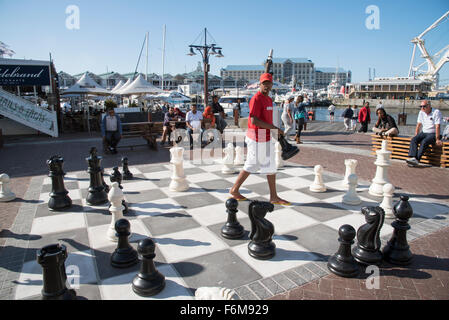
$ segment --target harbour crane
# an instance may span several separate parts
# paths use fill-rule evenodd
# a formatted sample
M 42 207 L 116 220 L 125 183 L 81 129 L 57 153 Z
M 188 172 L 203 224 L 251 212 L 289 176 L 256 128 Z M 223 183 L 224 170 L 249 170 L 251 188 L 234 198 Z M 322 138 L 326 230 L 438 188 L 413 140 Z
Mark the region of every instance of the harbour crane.
M 449 19 L 449 11 L 448 11 L 437 20 L 423 32 L 418 36 L 412 39 L 411 41 L 414 45 L 410 65 L 409 72 L 408 76 L 411 77 L 413 72 L 413 75 L 420 79 L 432 82 L 432 89 L 437 89 L 439 85 L 438 73 L 441 69 L 445 63 L 449 61 L 449 44 L 445 46 L 435 54 L 432 56 L 430 55 L 425 46 L 425 41 L 423 38 L 428 32 L 435 28 L 446 19 Z M 425 61 L 417 66 L 413 66 L 415 58 L 416 47 L 418 47 L 421 52 L 422 56 L 421 56 Z M 427 64 L 427 69 L 421 69 L 421 68 Z

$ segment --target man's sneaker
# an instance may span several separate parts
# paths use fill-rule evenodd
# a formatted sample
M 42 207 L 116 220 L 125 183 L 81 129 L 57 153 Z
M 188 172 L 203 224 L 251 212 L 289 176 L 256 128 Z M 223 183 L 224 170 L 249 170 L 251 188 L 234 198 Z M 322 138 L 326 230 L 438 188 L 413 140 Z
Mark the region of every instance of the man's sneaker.
M 418 166 L 419 164 L 418 160 L 416 158 L 412 157 L 413 158 L 406 159 L 407 164 L 411 165 L 412 166 Z

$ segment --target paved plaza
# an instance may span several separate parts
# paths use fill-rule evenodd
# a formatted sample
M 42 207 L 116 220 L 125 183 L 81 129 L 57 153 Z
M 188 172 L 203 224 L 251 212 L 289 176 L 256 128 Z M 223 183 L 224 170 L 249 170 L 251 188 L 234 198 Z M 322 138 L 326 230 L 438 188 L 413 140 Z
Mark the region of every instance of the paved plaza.
M 291 207 L 277 206 L 266 218 L 275 225 L 276 257 L 270 261 L 259 261 L 247 256 L 247 246 L 250 227 L 247 202 L 239 203 L 238 219 L 245 228 L 245 237 L 238 240 L 226 240 L 220 236 L 220 229 L 227 217 L 224 201 L 237 175 L 222 175 L 220 164 L 202 166 L 186 161 L 184 166 L 190 189 L 182 194 L 168 191 L 171 169 L 169 152 L 167 146 L 155 151 L 146 148 L 120 149 L 118 155 L 105 155 L 102 162 L 108 185 L 111 168 L 118 165 L 122 156 L 128 156 L 135 179 L 123 183 L 125 196 L 130 205 L 131 236 L 130 241 L 135 248 L 138 240 L 150 236 L 156 243 L 156 266 L 167 278 L 167 287 L 155 299 L 192 299 L 196 288 L 203 286 L 221 286 L 234 289 L 242 300 L 355 299 L 449 299 L 449 252 L 446 245 L 449 235 L 449 170 L 435 167 L 408 168 L 403 161 L 391 160 L 389 179 L 396 189 L 394 201 L 402 194 L 409 195 L 414 212 L 407 238 L 414 256 L 412 265 L 401 268 L 384 263 L 380 266 L 379 289 L 368 289 L 366 284 L 369 274 L 362 271 L 357 278 L 347 279 L 336 276 L 326 268 L 327 259 L 338 249 L 338 227 L 347 223 L 357 228 L 365 222 L 359 208 L 364 205 L 378 205 L 382 199 L 369 195 L 367 190 L 376 173 L 375 156 L 371 153 L 371 135 L 344 132 L 341 123 L 334 124 L 311 122 L 304 133 L 299 154 L 290 160 L 276 177 L 279 195 L 293 202 Z M 47 244 L 61 242 L 68 247 L 70 263 L 80 266 L 81 283 L 78 295 L 88 299 L 138 299 L 129 285 L 139 266 L 117 271 L 109 265 L 109 257 L 115 246 L 103 239 L 111 218 L 106 207 L 93 207 L 84 202 L 89 182 L 86 159 L 91 146 L 101 150 L 101 140 L 98 133 L 64 135 L 60 138 L 32 137 L 8 138 L 0 152 L 0 168 L 11 176 L 11 187 L 18 197 L 14 201 L 0 204 L 0 299 L 38 299 L 42 283 L 41 267 L 36 263 L 36 250 Z M 48 210 L 47 203 L 51 185 L 45 160 L 56 154 L 64 157 L 65 185 L 74 204 L 69 211 L 55 214 Z M 358 193 L 364 202 L 359 206 L 342 206 L 341 199 L 345 192 L 340 183 L 345 173 L 344 159 L 358 159 L 357 173 L 359 180 Z M 253 175 L 243 186 L 242 193 L 252 200 L 268 200 L 268 188 L 264 177 Z M 322 194 L 313 194 L 307 189 L 314 179 L 313 168 L 317 163 L 323 166 L 325 183 L 329 190 Z M 392 234 L 391 219 L 386 219 L 381 234 L 383 246 Z

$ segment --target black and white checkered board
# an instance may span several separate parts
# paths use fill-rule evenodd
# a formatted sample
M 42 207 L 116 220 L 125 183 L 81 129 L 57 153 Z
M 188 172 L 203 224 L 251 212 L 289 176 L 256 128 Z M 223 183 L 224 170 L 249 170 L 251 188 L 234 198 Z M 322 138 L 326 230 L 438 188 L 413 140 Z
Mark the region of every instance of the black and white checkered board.
M 293 206 L 285 207 L 276 205 L 274 210 L 265 217 L 275 225 L 276 256 L 270 260 L 256 260 L 248 255 L 247 250 L 250 222 L 247 215 L 249 202 L 239 202 L 237 218 L 247 231 L 243 240 L 227 240 L 220 235 L 220 231 L 227 219 L 225 204 L 229 189 L 233 184 L 238 174 L 226 175 L 221 173 L 221 165 L 195 165 L 186 160 L 184 167 L 190 189 L 185 192 L 173 192 L 168 189 L 171 173 L 171 164 L 130 166 L 135 179 L 122 182 L 124 193 L 131 212 L 124 217 L 130 221 L 132 234 L 130 240 L 135 249 L 140 238 L 151 237 L 156 243 L 156 267 L 166 278 L 166 288 L 156 296 L 143 298 L 133 293 L 130 283 L 138 271 L 139 264 L 126 269 L 116 269 L 111 266 L 109 259 L 117 244 L 107 239 L 106 234 L 111 218 L 106 205 L 96 207 L 87 205 L 85 200 L 89 183 L 88 172 L 68 172 L 63 180 L 74 205 L 65 212 L 49 212 L 47 204 L 51 187 L 51 179 L 43 175 L 40 196 L 30 234 L 30 238 L 24 265 L 15 292 L 15 299 L 31 299 L 40 297 L 42 286 L 42 268 L 36 261 L 36 250 L 48 244 L 61 242 L 68 248 L 69 254 L 66 264 L 68 279 L 72 285 L 79 284 L 76 289 L 78 295 L 90 299 L 193 299 L 196 288 L 204 286 L 217 286 L 235 289 L 240 296 L 244 296 L 239 288 L 256 282 L 281 284 L 275 282 L 277 276 L 311 262 L 323 262 L 338 249 L 338 228 L 344 224 L 350 224 L 356 229 L 366 222 L 360 211 L 361 206 L 380 204 L 381 199 L 368 195 L 369 184 L 359 183 L 357 191 L 363 202 L 360 206 L 350 206 L 341 204 L 345 189 L 342 185 L 343 176 L 324 172 L 323 179 L 328 192 L 314 193 L 308 190 L 314 178 L 313 168 L 288 163 L 277 173 L 277 189 L 279 196 L 292 202 Z M 412 196 L 410 201 L 415 213 L 410 224 L 447 213 L 449 208 L 442 204 L 434 204 Z M 269 200 L 269 191 L 265 175 L 250 175 L 241 190 L 242 194 L 252 200 Z M 386 220 L 380 235 L 388 238 L 392 231 L 391 220 Z M 113 169 L 106 168 L 105 181 L 110 185 L 108 175 Z M 321 263 L 322 271 L 326 269 L 325 263 Z

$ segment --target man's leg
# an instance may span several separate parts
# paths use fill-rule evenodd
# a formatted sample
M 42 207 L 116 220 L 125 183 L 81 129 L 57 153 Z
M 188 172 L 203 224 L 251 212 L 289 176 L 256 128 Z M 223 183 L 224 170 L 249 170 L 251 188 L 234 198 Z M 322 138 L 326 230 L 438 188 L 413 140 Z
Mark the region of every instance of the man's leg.
M 188 127 L 187 132 L 189 136 L 189 138 L 190 148 L 194 147 L 193 146 L 193 136 L 192 138 L 193 131 L 190 127 L 189 129 Z
M 269 187 L 270 193 L 270 202 L 272 203 L 279 204 L 290 205 L 290 203 L 289 202 L 285 200 L 280 198 L 277 194 L 276 187 L 276 174 L 267 174 L 267 179 Z
M 233 186 L 230 190 L 230 192 L 229 192 L 234 199 L 239 200 L 245 199 L 245 197 L 240 194 L 239 190 L 241 186 L 248 177 L 250 174 L 251 173 L 244 170 L 242 170 L 236 180 Z
M 390 137 L 398 136 L 399 133 L 397 128 L 393 128 L 389 129 L 389 130 L 385 132 L 385 136 L 386 135 Z
M 436 143 L 435 134 L 436 133 L 426 133 L 428 134 L 423 134 L 425 135 L 424 139 L 421 140 L 420 145 L 417 156 L 417 159 L 419 162 L 425 152 L 428 148 L 430 144 L 434 144 L 433 145 Z
M 106 131 L 105 135 L 106 141 L 106 145 L 109 150 L 110 152 L 111 150 L 113 141 L 112 143 L 112 140 L 113 132 L 109 131 Z
M 417 158 L 418 154 L 418 143 L 421 142 L 422 139 L 424 139 L 424 135 L 421 131 L 419 134 L 415 136 L 411 139 L 409 151 L 408 156 L 410 157 Z

